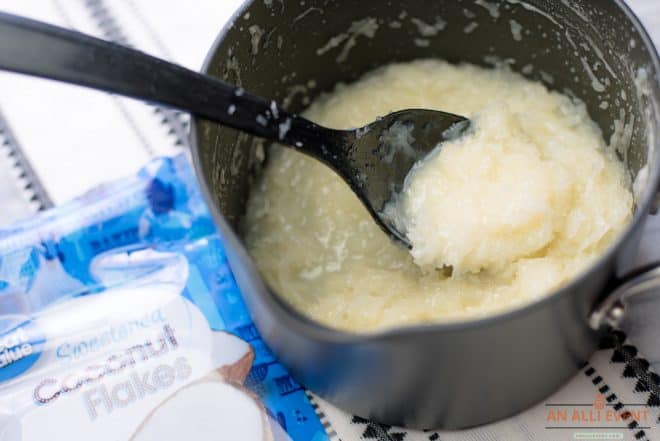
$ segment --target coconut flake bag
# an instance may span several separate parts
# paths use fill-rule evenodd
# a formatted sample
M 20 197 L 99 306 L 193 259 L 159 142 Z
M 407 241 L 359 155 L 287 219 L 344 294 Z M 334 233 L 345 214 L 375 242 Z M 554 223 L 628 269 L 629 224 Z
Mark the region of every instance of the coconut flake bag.
M 184 440 L 324 440 L 327 435 L 301 387 L 290 377 L 261 340 L 252 323 L 228 267 L 220 239 L 201 198 L 187 157 L 155 160 L 135 176 L 100 187 L 63 206 L 0 232 L 0 441 L 87 440 L 107 441 Z

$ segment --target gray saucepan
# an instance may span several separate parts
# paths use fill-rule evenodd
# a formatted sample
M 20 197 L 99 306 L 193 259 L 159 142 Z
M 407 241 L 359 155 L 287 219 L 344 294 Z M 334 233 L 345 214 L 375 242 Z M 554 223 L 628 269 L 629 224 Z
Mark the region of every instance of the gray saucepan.
M 657 268 L 623 284 L 620 279 L 638 246 L 642 228 L 657 193 L 660 164 L 658 103 L 660 99 L 658 55 L 642 25 L 621 0 L 510 0 L 506 1 L 442 0 L 295 0 L 255 0 L 245 2 L 211 48 L 203 71 L 262 95 L 275 98 L 293 111 L 301 111 L 317 95 L 389 62 L 435 57 L 478 64 L 507 63 L 514 70 L 582 100 L 607 139 L 618 135 L 618 153 L 635 181 L 636 214 L 616 244 L 571 283 L 535 303 L 507 313 L 473 321 L 405 327 L 362 336 L 323 327 L 294 311 L 266 285 L 242 243 L 240 225 L 251 184 L 264 164 L 257 151 L 262 141 L 201 119 L 195 119 L 192 130 L 194 163 L 206 198 L 225 240 L 229 261 L 256 324 L 266 342 L 302 384 L 343 409 L 380 422 L 418 428 L 465 428 L 508 417 L 546 398 L 570 378 L 589 359 L 603 333 L 621 318 L 626 297 L 658 283 Z

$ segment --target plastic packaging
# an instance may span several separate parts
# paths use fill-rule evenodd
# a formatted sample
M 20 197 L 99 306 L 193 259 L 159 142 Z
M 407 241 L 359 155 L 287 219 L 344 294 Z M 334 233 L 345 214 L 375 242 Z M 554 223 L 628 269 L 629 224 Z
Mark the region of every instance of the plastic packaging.
M 264 344 L 253 325 L 226 262 L 222 244 L 201 197 L 187 158 L 182 156 L 154 161 L 133 177 L 100 187 L 71 202 L 0 232 L 0 441 L 87 440 L 261 440 L 321 440 L 328 439 L 303 389 L 288 374 Z

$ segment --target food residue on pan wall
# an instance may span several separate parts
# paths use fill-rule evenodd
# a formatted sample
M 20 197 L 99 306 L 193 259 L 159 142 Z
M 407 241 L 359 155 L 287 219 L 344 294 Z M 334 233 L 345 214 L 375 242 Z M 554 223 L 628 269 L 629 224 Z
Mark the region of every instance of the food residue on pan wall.
M 533 12 L 545 18 L 557 26 L 561 26 L 550 14 L 543 11 L 535 6 L 530 4 L 523 0 L 505 0 L 509 3 L 515 5 L 519 5 L 528 11 Z
M 439 16 L 436 16 L 434 24 L 429 24 L 418 18 L 410 18 L 411 23 L 412 23 L 416 26 L 420 36 L 425 37 L 432 37 L 437 35 L 446 28 L 447 22 Z
M 466 18 L 471 19 L 473 19 L 477 17 L 477 14 L 470 10 L 466 8 L 463 9 L 463 14 Z
M 621 104 L 626 102 L 626 96 L 612 96 L 611 85 L 617 83 L 617 77 L 624 73 L 616 71 L 604 53 L 588 34 L 581 34 L 578 40 L 573 28 L 563 25 L 550 13 L 542 8 L 524 0 L 508 0 L 501 2 L 482 0 L 473 0 L 474 8 L 467 5 L 461 9 L 466 22 L 458 24 L 467 35 L 477 30 L 481 21 L 488 17 L 491 21 L 507 20 L 513 41 L 521 42 L 524 35 L 529 35 L 534 30 L 526 29 L 508 12 L 515 12 L 515 7 L 519 7 L 544 18 L 555 30 L 542 30 L 541 24 L 538 27 L 544 38 L 550 39 L 553 34 L 559 51 L 565 45 L 573 49 L 579 60 L 578 70 L 582 71 L 588 80 L 588 86 L 601 95 L 597 108 L 604 112 L 617 107 L 624 109 L 625 115 L 618 114 L 612 125 L 613 137 L 619 144 L 629 139 L 627 133 L 632 131 L 633 120 L 629 114 L 632 110 Z M 351 51 L 361 40 L 375 37 L 380 24 L 384 24 L 393 29 L 408 27 L 414 29 L 417 34 L 410 37 L 417 47 L 431 47 L 436 37 L 453 24 L 448 23 L 443 17 L 410 17 L 406 10 L 401 10 L 395 18 L 387 22 L 379 22 L 375 17 L 366 17 L 353 21 L 347 30 L 331 38 L 316 51 L 319 56 L 337 49 L 336 62 L 346 62 Z M 565 0 L 561 0 L 559 7 L 568 8 L 582 21 L 589 23 L 594 12 L 587 7 Z M 252 54 L 257 55 L 264 38 L 264 30 L 257 25 L 246 26 L 251 38 Z M 307 97 L 308 89 L 305 84 L 290 86 L 286 100 L 289 104 L 294 96 L 303 94 L 305 103 L 310 102 Z M 323 13 L 323 8 L 311 6 L 296 16 L 295 21 L 298 22 Z M 531 62 L 515 69 L 515 59 L 511 64 L 512 68 L 526 75 L 531 75 L 536 70 Z M 536 73 L 546 84 L 554 84 L 554 78 L 548 72 L 538 69 Z M 240 74 L 235 57 L 231 56 L 226 67 L 235 72 L 240 83 Z M 284 7 L 283 0 L 263 0 L 270 9 L 276 4 L 280 5 L 280 12 Z M 583 80 L 574 66 L 569 66 L 570 72 L 574 74 L 574 81 L 578 84 L 582 84 Z M 283 35 L 276 35 L 277 46 L 281 51 L 284 47 Z M 636 49 L 639 45 L 635 38 L 630 38 L 628 46 L 631 50 Z M 242 19 L 249 21 L 251 15 L 245 14 Z M 620 145 L 618 149 L 623 152 L 627 149 Z M 605 35 L 601 38 L 614 38 Z
M 463 28 L 463 32 L 467 34 L 469 34 L 473 32 L 479 25 L 479 23 L 475 21 L 471 22 Z
M 519 41 L 523 40 L 522 39 L 522 29 L 523 29 L 522 25 L 515 20 L 511 19 L 509 20 L 511 32 L 514 40 Z
M 259 51 L 259 44 L 261 39 L 264 34 L 264 30 L 257 25 L 251 25 L 248 29 L 251 36 L 251 46 L 253 55 L 257 55 Z
M 539 70 L 539 74 L 544 83 L 551 85 L 555 83 L 554 77 L 550 74 L 542 70 Z
M 371 16 L 352 22 L 348 30 L 329 39 L 326 44 L 317 49 L 317 54 L 322 55 L 338 47 L 342 47 L 336 58 L 337 63 L 346 61 L 352 48 L 357 44 L 360 36 L 370 38 L 374 37 L 379 26 L 379 21 Z M 591 87 L 598 92 L 604 92 L 610 82 L 609 78 L 599 76 L 596 72 L 600 66 L 604 67 L 613 79 L 616 75 L 602 53 L 592 41 L 583 42 L 580 46 L 576 45 L 567 28 L 565 38 L 569 44 L 578 51 L 578 48 L 587 52 L 593 51 L 601 63 L 590 64 L 585 55 L 582 62 L 584 70 L 591 80 Z M 545 18 L 561 30 L 565 28 L 551 14 L 524 0 L 508 0 L 504 3 L 493 2 L 485 0 L 474 0 L 474 5 L 479 7 L 486 11 L 493 20 L 497 20 L 502 17 L 501 7 L 509 9 L 509 5 L 519 6 Z M 449 25 L 442 17 L 436 17 L 434 22 L 428 22 L 418 16 L 409 19 L 417 29 L 419 36 L 413 38 L 414 44 L 421 47 L 429 47 L 432 43 L 431 38 L 437 35 Z M 479 15 L 473 10 L 466 7 L 462 11 L 464 16 L 472 21 L 463 25 L 463 33 L 470 34 L 478 28 L 479 22 L 475 19 Z M 512 36 L 515 41 L 521 41 L 523 36 L 523 26 L 513 18 L 509 22 Z M 573 11 L 577 16 L 584 20 L 588 19 L 587 13 L 581 6 L 572 4 L 566 0 L 561 0 L 562 4 Z M 408 15 L 407 11 L 401 11 L 397 18 L 388 22 L 388 26 L 394 29 L 402 28 Z M 253 48 L 253 54 L 257 52 L 259 41 L 263 35 L 263 31 L 258 28 L 248 28 L 252 36 Z M 303 20 L 313 13 L 323 13 L 323 8 L 310 7 L 297 16 L 295 21 Z M 272 6 L 274 0 L 263 0 L 268 7 Z M 282 48 L 282 37 L 278 35 L 278 47 Z M 635 47 L 637 42 L 631 41 L 631 47 Z
M 347 58 L 352 48 L 356 45 L 358 37 L 362 36 L 373 39 L 379 27 L 377 20 L 371 17 L 368 17 L 363 19 L 352 22 L 347 32 L 341 33 L 333 37 L 322 47 L 316 50 L 317 55 L 322 55 L 329 51 L 344 44 L 336 59 L 338 63 L 344 62 Z
M 294 24 L 303 19 L 312 13 L 323 13 L 323 10 L 317 7 L 310 7 L 294 18 L 293 23 Z
M 475 0 L 474 4 L 482 7 L 487 10 L 490 15 L 495 19 L 499 18 L 500 16 L 500 10 L 499 12 L 500 3 L 490 2 L 489 2 L 485 0 Z

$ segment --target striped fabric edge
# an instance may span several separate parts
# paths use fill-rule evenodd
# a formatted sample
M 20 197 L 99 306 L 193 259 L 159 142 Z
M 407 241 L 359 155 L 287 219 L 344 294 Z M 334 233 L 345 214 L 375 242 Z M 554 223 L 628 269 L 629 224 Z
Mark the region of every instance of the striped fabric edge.
M 0 109 L 0 153 L 8 159 L 10 167 L 18 171 L 16 178 L 19 187 L 22 191 L 22 196 L 31 207 L 36 211 L 42 211 L 52 207 L 53 203 L 47 191 L 36 173 L 27 157 L 24 153 L 7 120 Z
M 305 393 L 321 423 L 330 441 L 342 441 L 339 437 L 337 433 L 333 428 L 329 420 L 323 411 L 321 410 L 312 393 L 305 389 Z
M 649 440 L 646 428 L 641 426 L 638 422 L 633 419 L 630 410 L 627 405 L 622 402 L 618 395 L 614 392 L 592 364 L 587 363 L 582 372 L 605 398 L 607 405 L 611 406 L 621 417 L 628 430 L 632 432 L 635 440 L 645 441 Z
M 653 408 L 660 414 L 660 376 L 652 369 L 649 361 L 643 357 L 639 350 L 635 345 L 631 343 L 624 331 L 616 329 L 607 334 L 600 343 L 600 350 L 611 350 L 610 363 L 611 364 L 620 366 L 621 377 L 635 380 L 635 384 L 632 392 L 636 394 L 642 394 L 645 398 L 645 402 L 646 406 Z M 660 416 L 657 417 L 655 423 L 660 425 Z

